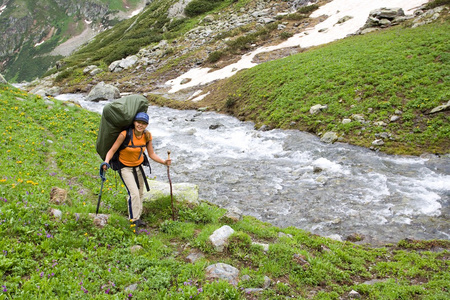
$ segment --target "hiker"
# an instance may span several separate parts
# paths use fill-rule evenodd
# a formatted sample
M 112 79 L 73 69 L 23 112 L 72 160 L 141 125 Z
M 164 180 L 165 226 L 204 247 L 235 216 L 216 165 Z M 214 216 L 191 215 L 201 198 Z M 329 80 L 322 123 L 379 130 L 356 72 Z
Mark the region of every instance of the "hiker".
M 128 146 L 119 151 L 119 174 L 128 192 L 128 209 L 130 221 L 137 226 L 145 226 L 145 223 L 140 219 L 143 206 L 143 190 L 144 182 L 148 186 L 142 166 L 145 157 L 143 148 L 147 149 L 148 155 L 154 161 L 168 166 L 172 163 L 170 159 L 165 160 L 159 157 L 154 151 L 152 144 L 152 136 L 150 132 L 146 130 L 149 120 L 149 116 L 143 112 L 138 112 L 135 117 L 133 123 L 131 142 L 134 146 L 132 147 Z M 102 167 L 106 171 L 109 166 L 110 161 L 123 143 L 127 134 L 127 130 L 123 130 L 119 135 L 109 151 L 107 153 Z

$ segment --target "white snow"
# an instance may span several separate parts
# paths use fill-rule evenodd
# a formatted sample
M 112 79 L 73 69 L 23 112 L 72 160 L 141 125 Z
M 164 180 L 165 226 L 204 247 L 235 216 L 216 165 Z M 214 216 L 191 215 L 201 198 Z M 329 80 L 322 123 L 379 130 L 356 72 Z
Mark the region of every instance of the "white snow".
M 169 93 L 174 93 L 183 89 L 190 88 L 209 83 L 216 80 L 228 78 L 235 74 L 238 70 L 247 69 L 257 65 L 251 61 L 258 53 L 268 52 L 288 47 L 299 46 L 303 48 L 325 44 L 340 39 L 344 38 L 348 35 L 354 33 L 364 25 L 369 15 L 372 10 L 385 7 L 392 8 L 402 8 L 407 15 L 412 14 L 414 10 L 429 0 L 335 0 L 324 5 L 312 14 L 311 17 L 318 17 L 322 15 L 329 16 L 326 20 L 307 30 L 307 34 L 301 33 L 294 36 L 279 45 L 259 48 L 254 51 L 243 56 L 240 61 L 215 71 L 210 72 L 211 68 L 194 68 L 174 79 L 165 82 L 170 88 Z M 346 16 L 351 16 L 351 19 L 341 24 L 337 24 L 338 20 Z M 191 79 L 188 83 L 180 84 L 184 79 Z

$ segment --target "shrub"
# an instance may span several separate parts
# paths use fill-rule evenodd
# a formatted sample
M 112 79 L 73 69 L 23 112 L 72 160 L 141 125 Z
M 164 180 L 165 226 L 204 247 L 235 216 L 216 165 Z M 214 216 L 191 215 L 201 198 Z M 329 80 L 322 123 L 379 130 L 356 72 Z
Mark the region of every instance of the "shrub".
M 280 35 L 280 38 L 284 40 L 289 38 L 293 36 L 293 33 L 284 31 L 284 33 L 283 31 Z
M 320 7 L 317 5 L 308 5 L 310 6 L 305 6 L 300 8 L 297 12 L 300 13 L 305 14 L 309 14 L 318 9 Z
M 214 0 L 210 1 L 204 0 L 193 0 L 186 6 L 185 11 L 186 16 L 190 17 L 194 17 L 210 11 L 217 7 L 218 3 L 222 1 L 223 0 Z
M 432 9 L 439 6 L 448 5 L 450 4 L 450 0 L 435 0 L 426 4 L 426 9 Z
M 221 51 L 215 51 L 211 53 L 210 53 L 207 59 L 208 62 L 213 63 L 214 63 L 220 60 L 223 54 L 223 52 Z

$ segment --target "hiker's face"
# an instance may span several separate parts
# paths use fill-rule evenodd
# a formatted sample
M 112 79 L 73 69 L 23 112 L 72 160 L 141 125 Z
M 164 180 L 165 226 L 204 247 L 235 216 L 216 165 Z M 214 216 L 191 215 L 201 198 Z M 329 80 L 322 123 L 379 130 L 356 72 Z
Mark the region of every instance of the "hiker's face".
M 140 132 L 145 130 L 148 125 L 149 124 L 142 121 L 134 121 L 135 129 Z

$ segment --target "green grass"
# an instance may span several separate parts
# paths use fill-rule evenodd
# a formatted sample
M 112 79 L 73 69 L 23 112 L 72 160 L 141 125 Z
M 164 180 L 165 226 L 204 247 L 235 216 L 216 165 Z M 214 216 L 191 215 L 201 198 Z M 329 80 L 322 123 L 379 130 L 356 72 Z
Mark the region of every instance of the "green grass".
M 0 272 L 1 280 L 0 299 L 150 299 L 311 299 L 331 299 L 346 298 L 351 290 L 358 291 L 364 299 L 445 299 L 449 297 L 449 241 L 402 241 L 396 245 L 374 248 L 326 239 L 292 227 L 281 229 L 251 217 L 245 217 L 235 224 L 223 217 L 225 210 L 205 202 L 193 207 L 177 203 L 175 207 L 177 218 L 172 221 L 171 197 L 162 198 L 144 205 L 144 219 L 150 226 L 137 230 L 128 222 L 125 201 L 125 190 L 109 170 L 105 181 L 100 212 L 110 214 L 108 225 L 102 229 L 95 227 L 87 214 L 95 212 L 100 185 L 98 171 L 100 160 L 95 151 L 95 142 L 100 116 L 76 106 L 50 99 L 51 103 L 39 97 L 8 86 L 0 85 L 0 109 L 2 116 L 0 142 L 0 237 Z M 232 287 L 228 282 L 205 280 L 205 269 L 208 265 L 220 262 L 227 263 L 239 269 L 241 277 L 248 274 L 249 278 Z M 226 224 L 230 225 L 235 231 L 223 253 L 216 252 L 208 240 L 213 231 Z M 52 186 L 67 189 L 69 202 L 63 205 L 50 204 L 49 195 Z M 243 289 L 263 287 L 266 275 L 272 280 L 272 285 L 258 294 L 246 294 Z M 194 263 L 187 263 L 185 259 L 191 250 L 201 251 L 205 256 Z M 51 207 L 62 211 L 61 220 L 48 214 Z M 268 253 L 252 242 L 269 244 Z M 378 283 L 369 286 L 363 282 L 378 278 Z M 135 244 L 143 248 L 134 254 L 130 250 Z M 138 286 L 133 292 L 125 289 L 133 284 Z M 279 237 L 280 231 L 290 236 Z M 437 246 L 441 251 L 429 251 Z
M 242 118 L 281 128 L 294 128 L 319 134 L 334 130 L 347 142 L 368 147 L 375 138 L 375 133 L 386 132 L 391 133 L 395 140 L 387 142 L 381 150 L 390 153 L 419 154 L 423 152 L 438 153 L 448 153 L 450 146 L 450 117 L 448 111 L 436 114 L 428 114 L 432 108 L 446 103 L 450 98 L 450 45 L 447 40 L 450 27 L 448 22 L 410 29 L 399 27 L 383 32 L 362 36 L 351 37 L 286 58 L 265 63 L 244 71 L 229 79 L 220 90 L 221 95 L 217 96 L 225 109 Z M 342 120 L 346 118 L 352 119 L 353 114 L 362 114 L 368 123 L 364 124 L 354 121 L 349 124 L 342 124 Z M 308 110 L 315 104 L 327 105 L 328 109 L 316 115 L 311 115 Z M 390 118 L 397 110 L 402 112 L 400 121 L 390 123 Z M 389 125 L 383 127 L 372 124 L 381 121 Z

